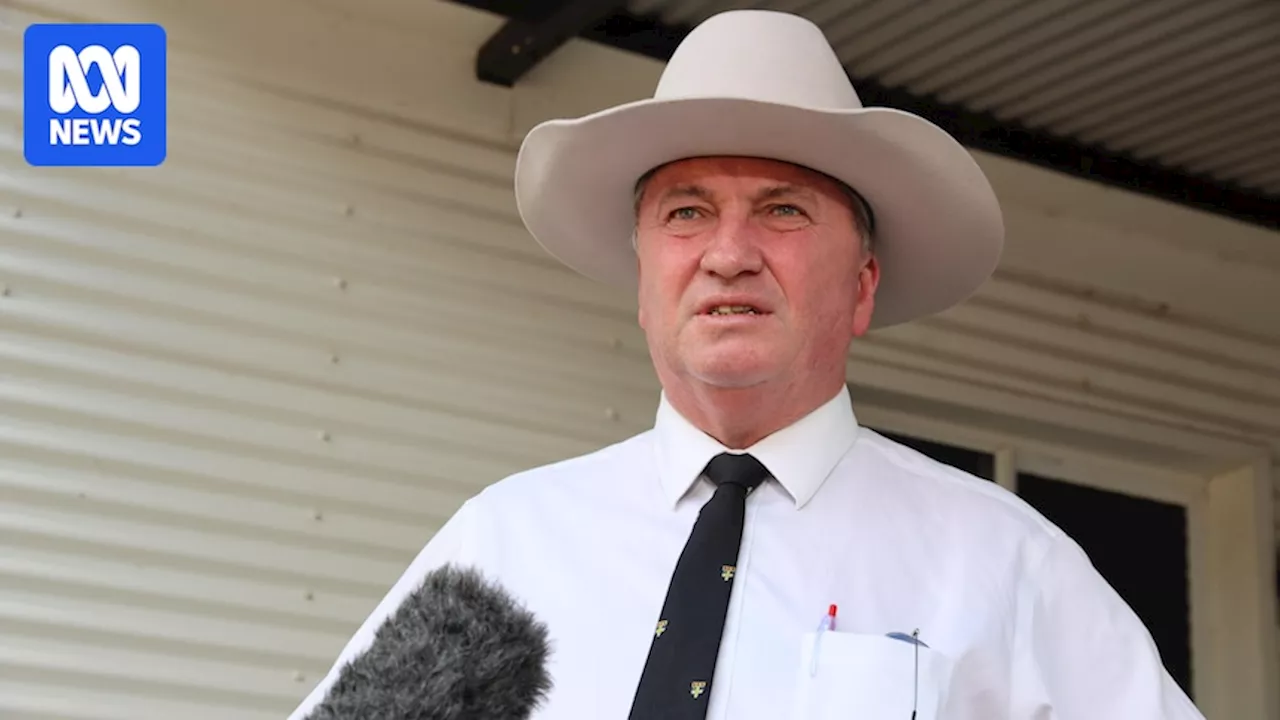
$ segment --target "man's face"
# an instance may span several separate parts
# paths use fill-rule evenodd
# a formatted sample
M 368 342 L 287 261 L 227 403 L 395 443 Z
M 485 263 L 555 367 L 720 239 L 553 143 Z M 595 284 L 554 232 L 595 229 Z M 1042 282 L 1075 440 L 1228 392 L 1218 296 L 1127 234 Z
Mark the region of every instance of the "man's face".
M 879 272 L 874 258 L 865 256 L 851 203 L 836 183 L 823 175 L 785 163 L 745 158 L 700 158 L 676 162 L 659 169 L 648 181 L 638 207 L 637 246 L 640 277 L 639 321 L 646 333 L 657 372 L 663 381 L 694 382 L 721 388 L 743 388 L 769 382 L 793 387 L 808 380 L 829 381 L 833 372 L 843 380 L 848 343 L 868 329 Z

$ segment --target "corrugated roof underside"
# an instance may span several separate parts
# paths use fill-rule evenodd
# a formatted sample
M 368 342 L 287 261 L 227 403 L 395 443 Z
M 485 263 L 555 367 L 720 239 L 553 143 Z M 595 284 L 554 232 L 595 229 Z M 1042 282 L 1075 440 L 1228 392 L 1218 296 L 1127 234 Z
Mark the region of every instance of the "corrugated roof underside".
M 159 169 L 36 171 L 23 164 L 20 130 L 21 27 L 44 16 L 11 13 L 0 35 L 0 545 L 0 718 L 278 720 L 289 711 L 412 557 L 463 499 L 507 473 L 585 451 L 630 432 L 656 398 L 630 312 L 607 303 L 585 304 L 593 290 L 530 243 L 511 209 L 511 153 L 393 122 L 325 98 L 303 98 L 265 81 L 257 88 L 219 75 L 171 34 L 170 157 Z
M 1027 126 L 1176 169 L 1280 196 L 1280 4 L 1272 0 L 1056 0 L 971 0 L 964 2 L 906 2 L 871 0 L 632 0 L 628 7 L 638 14 L 655 13 L 668 23 L 688 26 L 724 9 L 752 7 L 796 12 L 821 25 L 851 74 Z

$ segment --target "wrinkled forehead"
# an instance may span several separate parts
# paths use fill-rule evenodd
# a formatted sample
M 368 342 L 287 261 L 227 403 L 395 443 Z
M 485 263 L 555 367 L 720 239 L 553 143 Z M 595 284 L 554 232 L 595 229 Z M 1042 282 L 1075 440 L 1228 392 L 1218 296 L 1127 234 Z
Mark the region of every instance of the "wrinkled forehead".
M 636 186 L 637 194 L 648 188 L 665 188 L 675 185 L 708 184 L 724 180 L 754 181 L 787 184 L 819 190 L 838 190 L 843 183 L 819 172 L 792 163 L 762 158 L 723 156 L 683 158 L 652 169 L 639 179 Z
M 677 187 L 688 189 L 708 186 L 727 180 L 745 180 L 811 190 L 839 197 L 845 201 L 857 217 L 861 228 L 868 234 L 874 233 L 875 223 L 872 207 L 859 192 L 844 182 L 816 170 L 793 163 L 764 158 L 729 156 L 713 156 L 682 159 L 663 164 L 652 169 L 639 178 L 635 186 L 634 203 L 637 214 L 646 198 Z

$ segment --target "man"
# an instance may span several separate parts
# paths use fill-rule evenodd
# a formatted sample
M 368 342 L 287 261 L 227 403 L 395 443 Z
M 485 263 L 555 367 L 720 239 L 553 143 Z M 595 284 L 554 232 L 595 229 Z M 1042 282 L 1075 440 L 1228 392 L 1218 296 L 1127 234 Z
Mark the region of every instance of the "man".
M 992 189 L 966 151 L 934 126 L 900 111 L 863 108 L 819 28 L 790 14 L 748 11 L 720 14 L 697 27 L 668 64 L 654 98 L 534 129 L 521 150 L 515 183 L 519 208 L 530 231 L 550 252 L 584 274 L 634 289 L 662 394 L 654 428 L 600 451 L 505 478 L 468 502 L 433 539 L 365 623 L 295 719 L 321 698 L 341 665 L 368 645 L 376 628 L 428 571 L 448 561 L 480 568 L 522 600 L 551 629 L 553 691 L 538 718 L 902 718 L 970 720 L 1181 720 L 1201 717 L 1166 673 L 1146 629 L 1067 537 L 1012 494 L 902 447 L 858 425 L 845 385 L 847 347 L 866 331 L 940 311 L 968 297 L 995 268 L 1004 230 Z

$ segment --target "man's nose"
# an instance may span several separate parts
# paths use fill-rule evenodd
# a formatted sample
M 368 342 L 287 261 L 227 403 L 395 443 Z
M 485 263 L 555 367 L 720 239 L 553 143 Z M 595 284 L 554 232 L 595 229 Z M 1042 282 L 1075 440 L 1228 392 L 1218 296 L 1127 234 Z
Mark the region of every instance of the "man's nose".
M 753 227 L 748 219 L 723 216 L 713 232 L 703 253 L 701 265 L 703 270 L 730 279 L 740 274 L 761 272 L 763 261 L 759 246 L 758 229 Z

